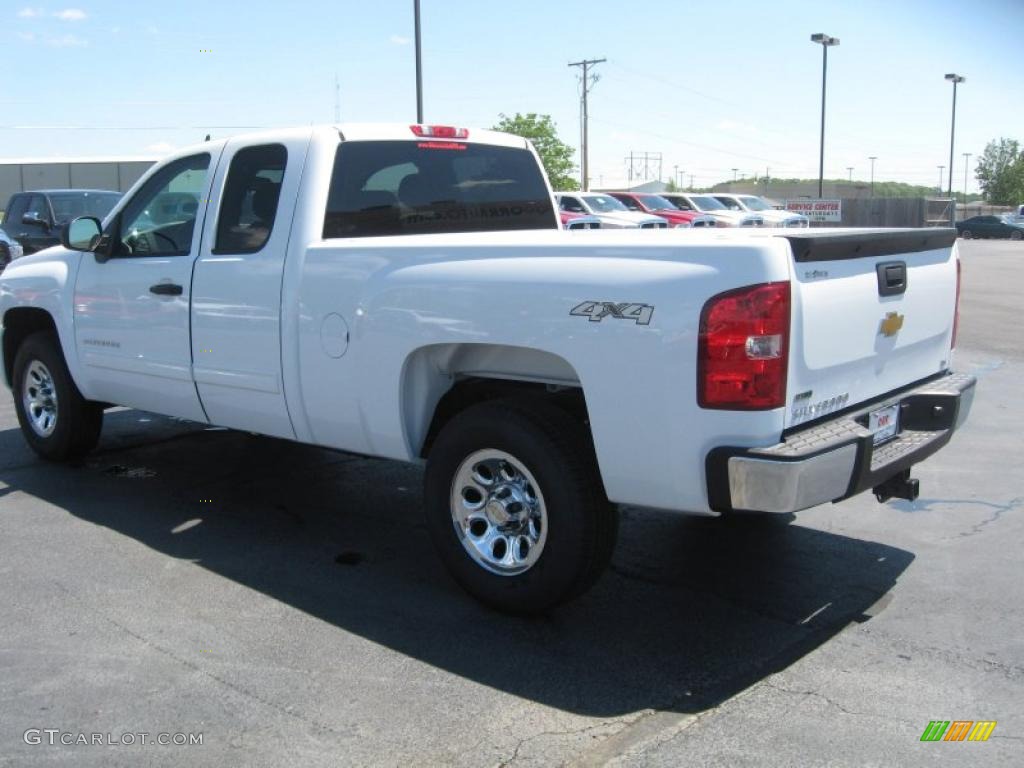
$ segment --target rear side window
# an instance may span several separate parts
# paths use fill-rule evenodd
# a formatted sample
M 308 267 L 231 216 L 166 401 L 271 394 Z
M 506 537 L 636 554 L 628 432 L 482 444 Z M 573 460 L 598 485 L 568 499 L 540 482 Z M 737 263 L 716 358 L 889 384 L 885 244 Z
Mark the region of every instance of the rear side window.
M 287 156 L 287 149 L 281 143 L 243 148 L 235 154 L 228 172 L 219 215 L 214 253 L 252 253 L 260 250 L 270 237 L 276 216 Z
M 531 229 L 557 229 L 558 225 L 544 178 L 533 155 L 524 149 L 453 142 L 373 141 L 341 142 L 336 155 L 327 206 L 323 236 L 328 238 Z

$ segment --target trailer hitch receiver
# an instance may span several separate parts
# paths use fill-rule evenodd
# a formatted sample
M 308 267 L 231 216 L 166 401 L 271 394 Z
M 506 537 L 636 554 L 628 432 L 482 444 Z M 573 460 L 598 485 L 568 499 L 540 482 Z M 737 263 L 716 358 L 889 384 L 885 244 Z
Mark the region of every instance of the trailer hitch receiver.
M 919 480 L 910 478 L 910 470 L 909 468 L 890 478 L 881 484 L 874 487 L 873 491 L 878 502 L 883 503 L 893 498 L 904 499 L 910 501 L 916 500 L 919 495 Z

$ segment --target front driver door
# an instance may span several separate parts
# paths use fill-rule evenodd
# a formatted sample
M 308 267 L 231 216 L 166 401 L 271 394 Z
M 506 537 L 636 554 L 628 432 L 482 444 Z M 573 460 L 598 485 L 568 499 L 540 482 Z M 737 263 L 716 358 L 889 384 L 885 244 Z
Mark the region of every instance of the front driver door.
M 109 239 L 109 261 L 84 253 L 76 281 L 74 306 L 76 347 L 85 375 L 84 389 L 90 399 L 206 422 L 193 380 L 189 321 L 192 267 L 199 249 L 214 168 L 223 143 L 208 151 L 183 157 L 163 166 L 148 178 L 105 229 Z

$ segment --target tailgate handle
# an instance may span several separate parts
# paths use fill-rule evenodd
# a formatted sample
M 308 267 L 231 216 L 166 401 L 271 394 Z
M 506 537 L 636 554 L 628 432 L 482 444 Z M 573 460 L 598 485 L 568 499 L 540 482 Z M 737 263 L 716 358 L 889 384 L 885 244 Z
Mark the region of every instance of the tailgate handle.
M 878 283 L 878 292 L 880 296 L 900 295 L 905 293 L 907 285 L 907 274 L 906 263 L 902 261 L 894 261 L 892 262 L 884 262 L 877 264 L 876 268 Z

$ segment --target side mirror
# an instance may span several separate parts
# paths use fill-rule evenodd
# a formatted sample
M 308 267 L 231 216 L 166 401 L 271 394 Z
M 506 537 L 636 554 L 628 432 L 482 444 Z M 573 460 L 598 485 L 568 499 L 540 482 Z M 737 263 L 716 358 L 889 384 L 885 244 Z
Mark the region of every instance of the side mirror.
M 61 233 L 61 241 L 63 246 L 71 250 L 86 252 L 91 252 L 95 250 L 102 236 L 100 221 L 96 217 L 84 216 L 73 219 L 65 225 Z
M 48 222 L 40 218 L 38 214 L 34 212 L 24 213 L 22 217 L 22 224 L 39 227 L 45 230 L 49 230 L 50 226 Z

